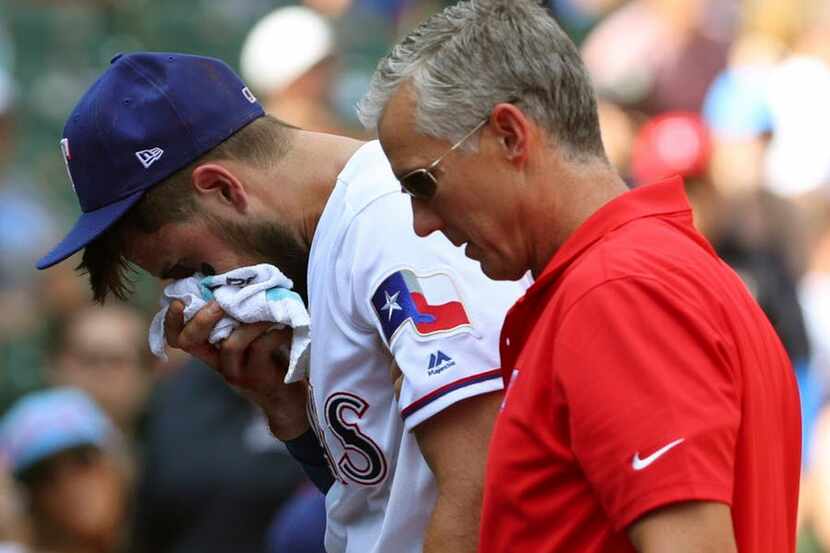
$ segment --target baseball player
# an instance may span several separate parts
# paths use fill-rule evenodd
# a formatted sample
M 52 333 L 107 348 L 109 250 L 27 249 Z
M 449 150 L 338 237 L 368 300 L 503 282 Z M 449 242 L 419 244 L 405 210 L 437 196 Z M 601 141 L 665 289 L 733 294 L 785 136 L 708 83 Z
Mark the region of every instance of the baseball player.
M 265 325 L 244 325 L 217 348 L 207 343 L 208 333 L 223 314 L 213 304 L 182 325 L 180 304 L 174 304 L 167 317 L 167 341 L 202 358 L 263 407 L 275 436 L 285 441 L 318 486 L 326 491 L 328 552 L 475 552 L 486 449 L 503 383 L 498 368 L 498 334 L 506 310 L 524 290 L 522 283 L 496 283 L 482 276 L 478 266 L 439 234 L 423 240 L 414 234 L 411 208 L 378 143 L 295 130 L 266 115 L 245 84 L 219 60 L 178 54 L 137 53 L 118 57 L 82 98 L 66 123 L 61 149 L 83 212 L 68 237 L 38 264 L 43 269 L 84 248 L 83 264 L 96 297 L 128 294 L 125 263 L 133 263 L 161 279 L 187 277 L 198 271 L 219 273 L 260 262 L 273 263 L 294 280 L 296 290 L 307 298 L 312 324 L 311 366 L 307 385 L 289 386 L 282 384 L 283 362 L 275 354 L 287 337 Z

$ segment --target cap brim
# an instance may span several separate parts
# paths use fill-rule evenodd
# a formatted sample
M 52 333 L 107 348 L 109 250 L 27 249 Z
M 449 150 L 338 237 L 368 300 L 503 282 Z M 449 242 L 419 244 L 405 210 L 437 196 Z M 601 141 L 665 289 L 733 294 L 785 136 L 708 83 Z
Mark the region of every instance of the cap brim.
M 15 474 L 19 474 L 48 458 L 70 449 L 85 446 L 92 446 L 103 450 L 106 436 L 102 430 L 83 429 L 67 433 L 49 433 L 40 437 L 35 443 L 29 444 L 28 450 L 22 453 L 15 461 L 12 469 Z
M 119 220 L 142 196 L 147 190 L 140 190 L 118 201 L 93 211 L 82 214 L 65 238 L 45 256 L 37 262 L 36 267 L 41 270 L 52 266 L 66 259 L 89 244 Z

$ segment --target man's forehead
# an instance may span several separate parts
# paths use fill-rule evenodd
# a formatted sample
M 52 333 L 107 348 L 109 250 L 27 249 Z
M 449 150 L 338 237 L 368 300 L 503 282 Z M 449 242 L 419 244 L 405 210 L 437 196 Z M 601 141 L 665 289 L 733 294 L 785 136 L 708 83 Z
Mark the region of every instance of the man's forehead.
M 415 130 L 415 119 L 416 101 L 414 92 L 410 85 L 404 84 L 392 95 L 380 118 L 378 126 L 378 135 L 382 142 L 391 146 L 397 146 L 404 145 L 408 142 L 407 138 L 414 138 Z
M 430 159 L 429 147 L 436 140 L 423 134 L 416 129 L 416 97 L 411 85 L 404 84 L 393 94 L 382 115 L 378 125 L 378 136 L 385 152 L 393 165 L 393 168 L 397 173 Z

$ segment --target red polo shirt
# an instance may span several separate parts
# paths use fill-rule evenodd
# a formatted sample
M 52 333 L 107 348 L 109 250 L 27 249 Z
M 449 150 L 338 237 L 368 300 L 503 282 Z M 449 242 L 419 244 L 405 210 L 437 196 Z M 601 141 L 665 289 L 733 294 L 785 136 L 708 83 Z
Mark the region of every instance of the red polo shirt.
M 624 530 L 650 510 L 675 502 L 702 500 L 730 504 L 738 550 L 750 553 L 783 553 L 795 551 L 795 526 L 800 467 L 800 412 L 795 379 L 787 355 L 769 322 L 737 276 L 717 256 L 705 239 L 696 231 L 680 178 L 635 189 L 606 204 L 583 224 L 558 251 L 526 295 L 509 312 L 502 333 L 502 363 L 509 388 L 494 431 L 488 464 L 479 553 L 602 553 L 634 551 Z

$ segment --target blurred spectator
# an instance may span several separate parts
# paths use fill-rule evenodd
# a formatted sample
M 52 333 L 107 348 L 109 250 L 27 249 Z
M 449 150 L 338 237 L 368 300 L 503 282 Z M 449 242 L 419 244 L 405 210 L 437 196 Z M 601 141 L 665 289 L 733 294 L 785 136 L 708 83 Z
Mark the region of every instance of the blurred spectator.
M 801 281 L 801 297 L 805 312 L 809 330 L 814 346 L 814 363 L 826 382 L 830 382 L 830 198 L 818 196 L 812 199 L 814 204 L 811 210 L 813 222 L 812 227 L 811 253 L 808 268 Z
M 696 179 L 706 173 L 711 156 L 711 146 L 708 128 L 696 113 L 669 112 L 653 118 L 640 128 L 632 154 L 632 173 L 636 183 L 643 184 L 675 174 L 680 174 L 688 178 Z
M 56 238 L 54 221 L 50 213 L 42 207 L 43 201 L 36 194 L 37 189 L 27 171 L 22 167 L 14 167 L 16 141 L 15 116 L 14 118 L 15 85 L 11 77 L 0 64 L 0 291 L 22 285 L 30 280 L 30 266 L 37 257 L 40 250 L 47 247 Z
M 683 176 L 688 197 L 693 207 L 696 228 L 711 238 L 715 231 L 718 199 L 716 191 L 707 178 L 712 150 L 710 136 L 708 129 L 700 117 L 693 113 L 681 112 L 669 112 L 651 119 L 641 126 L 632 146 L 631 175 L 634 182 L 638 185 L 646 184 L 676 174 Z
M 286 7 L 275 10 L 258 22 L 250 32 L 243 45 L 240 64 L 243 78 L 261 99 L 266 111 L 291 124 L 308 130 L 341 133 L 343 125 L 331 108 L 329 95 L 331 91 L 337 63 L 334 31 L 327 20 L 308 8 L 300 7 Z
M 581 43 L 588 31 L 613 9 L 619 6 L 625 0 L 548 0 L 552 12 L 562 27 L 571 37 L 577 45 Z
M 774 130 L 765 161 L 765 181 L 772 191 L 784 196 L 794 196 L 814 190 L 830 182 L 830 150 L 826 146 L 827 130 L 830 126 L 830 104 L 827 100 L 830 96 L 830 69 L 824 61 L 813 57 L 795 56 L 786 60 L 772 73 L 769 85 L 769 100 Z
M 391 24 L 396 23 L 405 12 L 415 4 L 417 0 L 303 0 L 303 4 L 329 17 L 339 17 L 345 15 L 349 10 L 383 17 Z
M 769 138 L 773 130 L 772 114 L 769 106 L 768 87 L 774 67 L 782 54 L 782 46 L 767 36 L 748 34 L 741 37 L 734 46 L 728 68 L 717 76 L 707 92 L 703 108 L 703 115 L 712 133 L 714 151 L 710 173 L 715 185 L 722 194 L 732 197 L 752 190 L 762 183 L 763 161 Z
M 728 67 L 716 77 L 709 87 L 703 108 L 704 117 L 714 135 L 729 138 L 739 138 L 751 136 L 759 136 L 772 131 L 772 122 L 768 104 L 767 91 L 772 71 L 784 53 L 784 46 L 772 38 L 761 34 L 746 33 L 740 36 L 733 45 L 729 57 Z
M 29 394 L 14 404 L 0 422 L 0 451 L 27 494 L 32 531 L 31 546 L 34 553 L 110 553 L 118 550 L 126 517 L 126 502 L 128 495 L 128 484 L 121 457 L 123 452 L 117 431 L 104 414 L 87 396 L 78 390 L 64 388 Z
M 58 272 L 43 272 L 37 273 L 36 292 L 41 310 L 53 317 L 65 318 L 90 304 L 91 296 L 88 284 L 84 278 L 73 269 L 80 263 L 80 255 L 77 255 L 67 263 L 66 267 Z
M 208 367 L 193 361 L 160 383 L 154 391 L 149 405 L 144 438 L 144 462 L 137 495 L 133 552 L 138 553 L 262 553 L 265 548 L 266 531 L 277 510 L 303 480 L 302 471 L 285 449 L 271 434 L 261 413 L 245 399 L 231 391 L 222 379 Z
M 135 309 L 125 305 L 109 304 L 105 306 L 88 306 L 60 321 L 54 342 L 56 347 L 50 368 L 47 372 L 47 379 L 55 385 L 76 387 L 85 391 L 104 409 L 126 435 L 132 435 L 134 424 L 144 405 L 148 393 L 151 357 L 147 343 L 147 322 Z
M 26 165 L 15 164 L 16 144 L 20 129 L 16 128 L 17 119 L 16 86 L 3 64 L 11 61 L 4 56 L 9 53 L 0 19 L 0 304 L 3 308 L 0 324 L 0 406 L 5 406 L 19 394 L 32 389 L 40 383 L 40 375 L 34 368 L 40 366 L 42 346 L 36 340 L 44 321 L 39 317 L 38 279 L 33 278 L 31 267 L 39 252 L 55 239 L 53 216 L 44 205 Z
M 314 485 L 308 484 L 301 487 L 281 508 L 268 531 L 267 540 L 267 553 L 325 553 L 324 541 L 326 522 L 325 497 Z
M 0 293 L 21 285 L 29 281 L 31 263 L 37 258 L 37 251 L 47 246 L 54 238 L 54 226 L 51 215 L 46 211 L 34 193 L 36 189 L 26 173 L 13 166 L 15 152 L 14 85 L 11 77 L 0 64 Z
M 5 459 L 0 459 L 0 553 L 24 553 L 27 544 L 30 540 L 29 533 L 29 522 L 25 512 L 25 507 L 23 495 L 18 483 L 13 478 Z
M 583 56 L 600 95 L 631 107 L 636 106 L 651 114 L 674 110 L 698 112 L 711 79 L 725 66 L 729 44 L 736 22 L 734 15 L 736 2 L 732 0 L 632 0 L 599 23 L 590 34 L 583 45 Z
M 304 4 L 309 7 L 320 13 L 330 17 L 337 17 L 342 15 L 352 6 L 352 0 L 304 0 Z M 391 4 L 396 2 L 391 2 L 387 1 L 386 3 Z
M 822 194 L 815 194 L 808 200 L 812 205 L 804 210 L 810 221 L 810 254 L 807 269 L 800 282 L 799 293 L 811 346 L 811 355 L 810 371 L 802 375 L 801 390 L 804 405 L 803 416 L 807 424 L 815 421 L 822 404 L 828 397 L 830 378 L 830 198 Z M 807 450 L 810 459 L 817 458 Z M 808 432 L 813 433 L 813 427 L 808 425 Z
M 813 0 L 742 0 L 743 30 L 746 32 L 761 35 L 778 42 L 789 48 L 797 42 L 811 19 L 815 19 L 817 7 L 824 3 Z
M 830 407 L 825 407 L 823 411 L 818 418 L 815 428 L 814 445 L 809 471 L 802 494 L 803 500 L 802 504 L 806 513 L 806 527 L 799 545 L 799 553 L 824 553 L 830 550 Z

